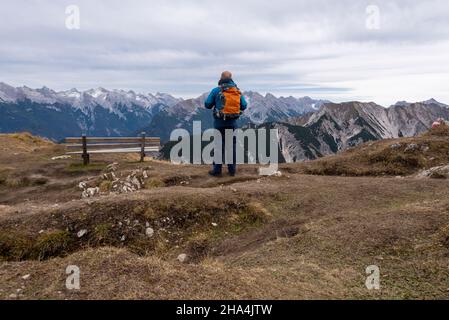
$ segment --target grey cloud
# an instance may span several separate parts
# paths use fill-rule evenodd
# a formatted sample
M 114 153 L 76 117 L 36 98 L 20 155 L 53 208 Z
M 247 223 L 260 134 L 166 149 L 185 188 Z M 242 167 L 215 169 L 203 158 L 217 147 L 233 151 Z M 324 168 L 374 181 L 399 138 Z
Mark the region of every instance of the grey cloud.
M 4 0 L 1 7 L 0 34 L 0 80 L 18 85 L 40 86 L 45 85 L 61 89 L 74 87 L 85 88 L 90 86 L 119 87 L 144 91 L 167 91 L 177 94 L 201 94 L 216 82 L 217 75 L 224 69 L 231 69 L 245 89 L 268 91 L 281 94 L 287 91 L 299 95 L 310 93 L 332 98 L 364 96 L 380 99 L 394 99 L 380 84 L 406 72 L 412 73 L 417 67 L 421 73 L 435 72 L 435 66 L 441 66 L 440 45 L 448 41 L 449 31 L 449 6 L 446 0 L 385 0 L 369 1 L 365 0 L 265 1 L 247 0 L 225 10 L 220 3 L 209 1 L 136 1 L 100 0 L 96 1 Z M 71 31 L 64 28 L 65 5 L 78 4 L 81 10 L 81 30 Z M 381 29 L 373 31 L 365 28 L 366 6 L 373 3 L 378 4 L 381 15 Z M 421 49 L 423 45 L 429 50 L 426 57 L 416 54 L 411 61 L 402 61 L 401 56 L 407 49 L 410 54 Z M 370 89 L 360 81 L 375 76 L 379 78 Z M 416 92 L 404 82 L 402 92 Z M 439 68 L 440 73 L 449 72 L 448 68 Z M 413 85 L 420 85 L 419 78 Z

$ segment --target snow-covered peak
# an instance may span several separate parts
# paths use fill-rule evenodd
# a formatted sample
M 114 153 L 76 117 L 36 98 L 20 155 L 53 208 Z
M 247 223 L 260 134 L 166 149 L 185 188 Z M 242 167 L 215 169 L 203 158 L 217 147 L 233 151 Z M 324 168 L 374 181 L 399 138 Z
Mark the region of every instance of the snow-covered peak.
M 66 91 L 62 91 L 58 94 L 62 97 L 64 97 L 78 99 L 81 97 L 82 93 L 75 88 L 73 88 L 71 89 Z
M 7 102 L 15 102 L 19 97 L 19 93 L 17 89 L 5 83 L 1 82 L 0 83 L 0 101 Z
M 18 89 L 22 94 L 24 98 L 28 99 L 33 102 L 43 104 L 53 104 L 57 102 L 57 96 L 55 92 L 47 88 L 37 89 L 33 89 L 26 86 L 21 87 L 23 88 L 18 88 Z
M 105 89 L 100 87 L 99 88 L 87 90 L 86 93 L 95 98 L 104 97 L 110 92 Z
M 91 112 L 97 106 L 103 107 L 113 113 L 121 115 L 119 108 L 122 107 L 128 108 L 131 112 L 135 107 L 141 107 L 145 109 L 150 109 L 154 106 L 160 104 L 171 106 L 183 100 L 167 94 L 157 93 L 157 95 L 137 93 L 131 90 L 127 91 L 123 90 L 108 90 L 102 87 L 83 91 L 80 91 L 75 88 L 69 90 L 57 92 L 47 87 L 43 87 L 39 89 L 33 89 L 26 86 L 16 88 L 4 83 L 0 83 L 0 102 L 15 102 L 27 99 L 33 102 L 41 104 L 52 105 L 56 103 L 70 105 L 74 108 L 78 109 L 85 113 Z
M 251 122 L 259 124 L 266 122 L 276 121 L 289 118 L 297 117 L 307 112 L 314 111 L 317 106 L 321 106 L 325 101 L 312 99 L 307 97 L 297 98 L 291 96 L 287 97 L 277 97 L 270 93 L 266 93 L 264 96 L 257 92 L 249 91 L 243 93 L 247 100 L 249 106 L 247 111 L 245 111 L 245 116 L 248 117 Z

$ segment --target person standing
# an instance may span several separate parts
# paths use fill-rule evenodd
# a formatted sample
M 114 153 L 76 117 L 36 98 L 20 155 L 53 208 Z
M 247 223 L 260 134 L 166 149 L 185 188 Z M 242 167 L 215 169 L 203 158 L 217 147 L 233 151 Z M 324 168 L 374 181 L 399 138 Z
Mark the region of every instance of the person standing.
M 247 108 L 247 103 L 242 93 L 232 78 L 232 73 L 228 71 L 224 71 L 221 75 L 218 86 L 211 91 L 205 102 L 205 107 L 208 109 L 213 109 L 214 124 L 214 128 L 220 132 L 222 140 L 222 158 L 224 158 L 225 152 L 225 137 L 226 130 L 231 130 L 233 131 L 238 128 L 237 120 L 245 109 Z M 233 177 L 236 173 L 236 140 L 233 136 L 233 159 L 232 163 L 228 163 L 228 174 Z M 214 176 L 222 176 L 222 163 L 214 163 L 211 171 L 209 171 L 209 175 Z

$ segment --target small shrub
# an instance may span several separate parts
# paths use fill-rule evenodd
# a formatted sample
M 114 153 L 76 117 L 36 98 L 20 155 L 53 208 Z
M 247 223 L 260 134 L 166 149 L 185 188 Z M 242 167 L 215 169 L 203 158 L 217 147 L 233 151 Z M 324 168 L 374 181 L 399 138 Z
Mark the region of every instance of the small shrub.
M 27 258 L 30 253 L 32 246 L 32 241 L 28 238 L 13 231 L 9 230 L 5 230 L 0 233 L 0 257 L 4 260 L 22 260 Z
M 234 224 L 234 229 L 239 230 L 246 226 L 259 225 L 268 221 L 270 216 L 269 212 L 259 203 L 249 203 L 235 213 L 235 215 L 231 215 L 230 218 L 231 223 Z
M 73 243 L 73 239 L 68 231 L 59 230 L 43 234 L 38 237 L 34 246 L 33 252 L 33 256 L 38 259 L 41 260 L 56 256 L 62 255 L 68 252 Z
M 150 189 L 164 187 L 165 185 L 166 184 L 162 181 L 158 179 L 154 178 L 153 178 L 145 181 L 144 186 L 145 189 Z
M 188 240 L 187 247 L 188 255 L 193 262 L 196 262 L 205 258 L 207 255 L 210 249 L 211 245 L 211 240 L 208 234 L 204 233 L 200 233 L 193 236 Z
M 113 225 L 110 223 L 103 223 L 105 224 L 100 224 L 96 226 L 94 232 L 96 242 L 97 241 L 100 243 L 105 243 L 110 237 L 112 233 L 112 229 Z
M 132 210 L 135 215 L 139 215 L 145 212 L 146 210 L 146 208 L 142 205 L 137 205 L 132 209 L 134 210 Z
M 13 188 L 17 188 L 24 187 L 31 185 L 31 180 L 27 177 L 20 177 L 10 176 L 8 177 L 7 177 L 4 183 L 7 187 Z
M 145 219 L 149 220 L 153 220 L 157 218 L 158 215 L 157 214 L 153 208 L 149 207 L 144 210 L 146 211 L 143 211 L 143 215 Z
M 100 192 L 109 192 L 112 188 L 112 182 L 108 180 L 104 181 L 102 181 L 99 186 Z

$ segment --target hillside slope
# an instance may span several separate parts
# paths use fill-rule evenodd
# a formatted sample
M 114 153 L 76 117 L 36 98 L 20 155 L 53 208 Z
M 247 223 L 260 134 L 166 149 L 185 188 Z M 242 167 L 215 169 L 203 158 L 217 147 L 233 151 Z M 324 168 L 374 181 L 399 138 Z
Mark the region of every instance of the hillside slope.
M 417 299 L 448 298 L 449 278 L 449 179 L 433 179 L 418 177 L 413 174 L 399 179 L 392 176 L 364 177 L 305 175 L 304 170 L 326 159 L 303 164 L 284 164 L 280 169 L 283 174 L 277 177 L 259 177 L 256 166 L 240 166 L 238 176 L 217 178 L 207 176 L 208 166 L 175 165 L 162 161 L 149 160 L 139 164 L 137 154 L 117 157 L 95 155 L 90 166 L 82 167 L 78 158 L 49 160 L 65 151 L 61 146 L 45 144 L 25 153 L 15 147 L 14 141 L 22 139 L 14 136 L 0 136 L 0 146 L 10 144 L 10 154 L 0 153 L 0 184 L 0 299 L 297 299 L 301 298 L 344 299 L 391 299 L 410 298 Z M 400 144 L 405 147 L 413 143 L 407 137 L 396 140 L 366 144 L 339 157 L 346 160 L 335 164 L 345 169 L 346 163 L 352 163 L 367 150 L 371 153 L 382 151 L 383 143 Z M 81 271 L 81 290 L 68 290 L 65 286 L 65 270 L 68 265 L 78 265 Z M 365 285 L 366 266 L 377 265 L 381 271 L 381 290 L 368 290 Z M 432 132 L 431 136 L 415 138 L 441 144 L 445 133 Z M 86 196 L 83 189 L 99 187 L 98 191 Z M 433 157 L 446 154 L 437 152 L 429 145 Z M 187 255 L 182 263 L 176 258 L 183 253 Z M 115 188 L 130 183 L 131 189 Z M 24 143 L 30 147 L 35 143 L 28 140 Z
M 416 174 L 420 172 L 427 173 L 434 173 L 432 177 L 449 178 L 449 126 L 445 125 L 431 130 L 421 135 L 416 137 L 393 139 L 389 139 L 363 144 L 340 153 L 340 154 L 323 158 L 315 161 L 307 162 L 296 168 L 305 168 L 302 172 L 311 174 L 334 175 L 363 176 L 363 175 L 374 176 L 390 175 L 397 176 Z

